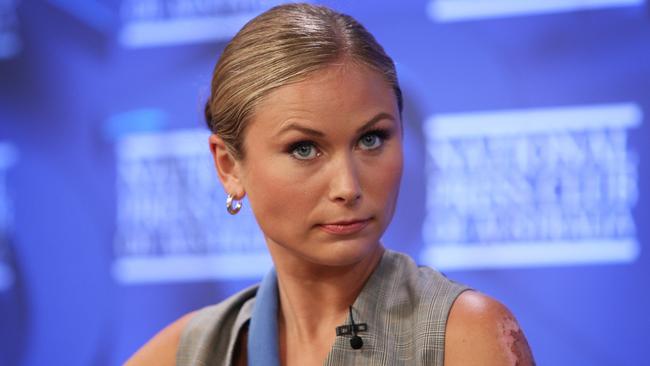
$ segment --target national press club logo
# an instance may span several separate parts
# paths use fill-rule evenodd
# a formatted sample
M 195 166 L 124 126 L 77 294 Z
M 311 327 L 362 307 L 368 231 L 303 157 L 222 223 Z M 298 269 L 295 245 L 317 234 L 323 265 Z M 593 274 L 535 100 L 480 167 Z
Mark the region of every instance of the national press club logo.
M 428 175 L 426 208 L 427 215 L 423 229 L 423 237 L 426 244 L 421 258 L 425 263 L 444 269 L 497 268 L 595 263 L 629 262 L 636 259 L 640 251 L 632 211 L 637 201 L 638 156 L 628 145 L 628 137 L 642 122 L 642 112 L 638 105 L 631 103 L 553 108 L 497 111 L 436 115 L 425 121 L 424 130 L 427 143 Z
M 129 134 L 119 137 L 116 143 L 117 169 L 117 221 L 114 250 L 113 276 L 121 283 L 139 283 L 256 278 L 263 276 L 272 265 L 264 243 L 264 239 L 246 202 L 237 217 L 228 214 L 225 207 L 226 196 L 219 182 L 208 146 L 209 132 L 203 128 L 166 132 L 153 132 Z

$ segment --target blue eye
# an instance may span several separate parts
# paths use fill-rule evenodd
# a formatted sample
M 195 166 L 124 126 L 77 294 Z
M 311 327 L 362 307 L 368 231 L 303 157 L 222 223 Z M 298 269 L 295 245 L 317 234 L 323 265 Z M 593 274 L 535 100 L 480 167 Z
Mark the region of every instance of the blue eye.
M 316 150 L 315 146 L 311 143 L 307 142 L 300 142 L 291 147 L 291 153 L 294 158 L 301 160 L 310 160 L 317 157 L 320 154 Z
M 384 141 L 385 136 L 381 136 L 381 133 L 377 132 L 372 132 L 366 134 L 361 137 L 358 143 L 360 148 L 364 150 L 371 150 L 376 149 L 382 146 Z

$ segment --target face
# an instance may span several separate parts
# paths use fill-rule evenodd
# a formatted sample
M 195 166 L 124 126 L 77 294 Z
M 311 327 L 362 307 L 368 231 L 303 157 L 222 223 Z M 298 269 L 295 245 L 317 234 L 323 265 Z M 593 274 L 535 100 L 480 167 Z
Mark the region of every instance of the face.
M 317 72 L 304 81 L 284 86 L 274 91 L 257 106 L 244 137 L 245 160 L 237 161 L 238 179 L 265 236 L 268 246 L 275 261 L 286 259 L 330 266 L 350 265 L 362 260 L 379 248 L 379 240 L 390 221 L 394 212 L 402 170 L 402 146 L 401 123 L 395 95 L 392 89 L 377 72 L 360 65 L 345 64 L 332 66 Z

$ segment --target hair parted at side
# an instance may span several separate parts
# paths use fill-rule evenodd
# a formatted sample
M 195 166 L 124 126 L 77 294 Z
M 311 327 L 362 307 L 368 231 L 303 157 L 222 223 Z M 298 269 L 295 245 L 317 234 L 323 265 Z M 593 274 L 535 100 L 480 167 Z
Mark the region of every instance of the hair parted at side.
M 361 24 L 351 17 L 323 6 L 293 3 L 274 7 L 251 20 L 238 32 L 225 48 L 217 63 L 212 77 L 210 97 L 205 105 L 205 119 L 211 131 L 222 139 L 237 159 L 244 159 L 243 141 L 244 131 L 257 103 L 272 91 L 284 85 L 304 79 L 312 73 L 339 61 L 348 60 L 362 64 L 380 73 L 395 92 L 399 111 L 402 112 L 402 98 L 394 63 L 375 39 Z

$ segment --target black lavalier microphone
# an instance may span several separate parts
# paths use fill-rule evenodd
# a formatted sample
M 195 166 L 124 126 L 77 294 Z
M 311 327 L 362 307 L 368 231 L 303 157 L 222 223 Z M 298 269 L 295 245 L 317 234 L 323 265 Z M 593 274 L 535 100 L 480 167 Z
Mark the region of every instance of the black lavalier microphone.
M 355 324 L 353 319 L 352 306 L 350 306 L 349 309 L 350 316 L 350 320 L 351 324 L 349 325 L 338 326 L 336 329 L 337 336 L 347 335 L 351 334 L 353 335 L 350 340 L 350 344 L 352 348 L 356 350 L 362 348 L 363 344 L 363 341 L 361 337 L 357 335 L 357 332 L 366 331 L 367 329 L 367 324 L 365 323 Z

